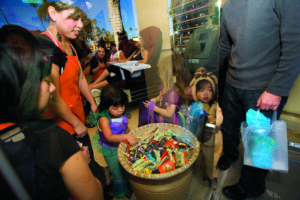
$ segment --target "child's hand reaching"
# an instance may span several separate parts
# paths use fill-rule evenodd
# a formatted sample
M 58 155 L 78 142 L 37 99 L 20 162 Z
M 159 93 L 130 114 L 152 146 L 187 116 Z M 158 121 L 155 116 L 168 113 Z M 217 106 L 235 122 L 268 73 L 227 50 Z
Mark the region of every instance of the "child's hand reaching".
M 153 109 L 155 106 L 155 101 L 153 100 L 149 101 L 147 101 L 143 102 L 143 103 L 146 108 L 148 108 L 151 103 L 153 107 L 154 105 Z
M 127 134 L 127 139 L 126 139 L 131 146 L 133 146 L 137 143 L 135 137 L 131 135 Z
M 143 102 L 144 105 L 147 109 L 148 107 L 150 102 L 149 101 L 145 101 L 146 102 Z

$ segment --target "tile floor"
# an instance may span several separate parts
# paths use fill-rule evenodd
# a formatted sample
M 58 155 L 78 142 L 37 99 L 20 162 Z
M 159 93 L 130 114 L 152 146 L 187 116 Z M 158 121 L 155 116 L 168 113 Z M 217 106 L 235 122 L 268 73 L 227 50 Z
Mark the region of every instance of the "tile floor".
M 232 164 L 232 165 L 228 170 L 219 172 L 218 182 L 218 186 L 216 190 L 212 190 L 208 181 L 203 181 L 202 175 L 202 171 L 198 170 L 193 176 L 191 181 L 190 188 L 185 200 L 229 200 L 222 195 L 222 188 L 225 186 L 234 184 L 238 181 L 243 161 L 243 148 L 240 144 L 240 157 L 238 161 Z M 290 170 L 288 174 L 284 175 L 289 178 L 279 178 L 280 179 L 286 179 L 289 184 L 290 188 L 285 189 L 289 191 L 282 192 L 278 192 L 287 184 L 277 180 L 282 174 L 277 174 L 274 172 L 270 172 L 267 178 L 267 189 L 265 193 L 262 197 L 255 199 L 264 199 L 271 200 L 276 199 L 287 200 L 291 199 L 292 200 L 296 197 L 300 200 L 300 193 L 299 189 L 300 175 L 297 175 L 297 179 L 290 177 L 296 176 L 292 173 L 296 170 L 300 173 L 300 153 L 296 154 L 296 159 L 290 158 L 290 163 L 292 160 L 294 165 Z M 133 130 L 137 128 L 138 122 L 138 108 L 129 108 L 128 111 L 131 115 L 131 118 L 128 119 L 129 123 L 129 128 Z M 92 138 L 96 131 L 96 127 L 89 129 L 89 134 L 91 138 Z M 99 163 L 103 162 L 103 158 L 100 154 L 96 159 Z M 137 200 L 134 193 L 130 199 L 131 200 Z M 120 198 L 117 200 L 129 200 L 126 198 Z M 290 191 L 294 191 L 292 195 Z M 296 185 L 295 180 L 297 183 Z

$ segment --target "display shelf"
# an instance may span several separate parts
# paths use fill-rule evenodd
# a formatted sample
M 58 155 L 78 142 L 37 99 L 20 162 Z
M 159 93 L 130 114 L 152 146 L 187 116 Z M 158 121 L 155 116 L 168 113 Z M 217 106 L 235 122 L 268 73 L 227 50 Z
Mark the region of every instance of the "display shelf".
M 190 37 L 191 36 L 182 36 L 181 38 L 183 39 L 186 39 Z M 180 37 L 174 37 L 175 40 L 181 39 L 180 38 Z
M 195 9 L 180 13 L 181 14 L 175 14 L 173 15 L 173 19 L 174 19 L 180 16 L 189 14 L 194 12 L 199 11 L 203 9 L 208 8 L 211 6 L 209 5 L 205 5 L 207 6 L 203 6 Z
M 177 10 L 175 9 L 181 8 L 187 5 L 198 2 L 197 0 L 193 0 L 193 1 L 182 3 L 181 4 L 176 6 L 171 9 L 173 10 Z
M 176 47 L 181 47 L 179 46 L 183 47 L 186 47 L 188 45 L 186 44 L 180 44 L 178 45 L 178 44 L 174 46 Z
M 210 15 L 211 17 L 211 8 L 213 4 L 211 4 L 211 0 L 172 0 L 172 6 L 171 10 L 172 14 L 172 24 L 174 35 L 172 38 L 173 42 L 172 43 L 176 52 L 184 53 L 185 49 L 188 44 L 192 34 L 196 29 L 206 27 L 208 26 Z M 181 42 L 181 44 L 178 43 Z
M 199 25 L 201 26 L 197 26 L 184 29 L 178 30 L 175 30 L 179 32 L 190 30 L 191 30 L 203 27 L 208 26 L 206 25 Z
M 182 21 L 175 23 L 173 23 L 173 27 L 174 25 L 183 24 L 181 23 L 189 22 L 195 20 L 209 17 L 211 15 L 205 15 L 203 16 L 194 18 L 187 20 Z

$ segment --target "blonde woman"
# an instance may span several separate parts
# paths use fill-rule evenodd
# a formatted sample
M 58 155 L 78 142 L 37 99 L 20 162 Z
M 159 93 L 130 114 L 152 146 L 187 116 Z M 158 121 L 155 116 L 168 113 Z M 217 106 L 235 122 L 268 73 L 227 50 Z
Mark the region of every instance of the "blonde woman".
M 160 90 L 159 96 L 148 101 L 143 102 L 140 104 L 139 115 L 139 126 L 145 125 L 145 124 L 162 122 L 167 123 L 179 124 L 177 112 L 178 112 L 181 104 L 180 91 L 175 85 L 176 80 L 173 75 L 173 69 L 172 64 L 171 57 L 166 57 L 161 63 L 159 67 L 159 76 L 161 80 L 161 83 L 159 87 L 159 92 Z
M 148 61 L 148 50 L 145 49 L 143 45 L 144 44 L 143 39 L 142 37 L 138 38 L 135 38 L 133 39 L 134 43 L 137 48 L 133 53 L 133 54 L 128 57 L 127 60 L 136 60 L 140 63 L 147 63 Z

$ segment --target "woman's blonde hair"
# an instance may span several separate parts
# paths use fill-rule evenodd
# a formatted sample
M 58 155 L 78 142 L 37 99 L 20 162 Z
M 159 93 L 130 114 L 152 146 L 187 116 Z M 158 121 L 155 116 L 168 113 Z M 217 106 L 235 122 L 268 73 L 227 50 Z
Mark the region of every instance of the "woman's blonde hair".
M 167 90 L 172 89 L 174 88 L 174 84 L 173 69 L 171 56 L 166 56 L 168 57 L 163 58 L 160 63 L 159 66 L 159 71 L 158 69 L 159 77 L 161 73 L 164 73 L 164 78 L 161 80 L 163 85 L 165 89 L 164 91 L 169 91 Z
M 182 76 L 188 76 L 182 68 L 184 68 L 183 60 L 178 56 L 174 55 L 170 55 L 162 59 L 160 63 L 159 64 L 159 69 L 158 73 L 164 73 L 165 77 L 161 80 L 165 89 L 164 88 L 164 93 L 171 89 L 172 89 L 176 90 L 182 101 L 183 102 L 187 101 L 186 100 L 185 89 L 185 85 Z

